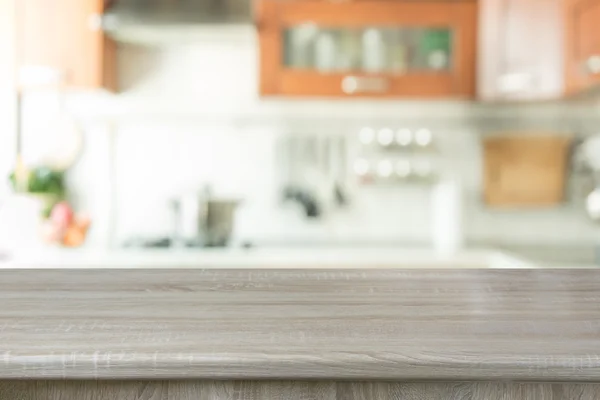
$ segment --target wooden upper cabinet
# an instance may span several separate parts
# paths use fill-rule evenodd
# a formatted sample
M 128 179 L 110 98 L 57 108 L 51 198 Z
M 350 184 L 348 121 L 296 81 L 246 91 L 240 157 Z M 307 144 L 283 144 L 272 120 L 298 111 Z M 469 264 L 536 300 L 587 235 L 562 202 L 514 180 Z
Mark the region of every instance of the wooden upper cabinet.
M 15 3 L 11 0 L 0 0 L 0 52 L 1 56 L 0 69 L 0 96 L 7 95 L 12 97 L 15 87 L 15 66 L 16 62 L 15 58 L 16 54 L 15 27 Z M 0 98 L 0 103 L 4 104 L 4 98 Z M 5 119 L 0 117 L 0 120 Z M 6 109 L 6 107 L 1 108 Z
M 260 37 L 260 90 L 262 95 L 306 96 L 444 98 L 470 98 L 475 96 L 477 3 L 473 1 L 448 0 L 430 1 L 361 0 L 347 1 L 303 0 L 258 0 L 258 26 Z
M 600 81 L 600 0 L 565 0 L 565 11 L 564 9 L 566 32 L 566 39 L 565 76 L 568 94 L 574 94 L 599 85 Z
M 563 48 L 563 24 L 561 0 L 480 0 L 478 64 L 478 97 L 483 100 L 543 100 L 559 98 L 564 94 Z
M 101 17 L 106 4 L 105 0 L 16 0 L 17 8 L 17 64 L 19 87 L 26 88 L 45 86 L 62 86 L 71 88 L 90 89 L 103 88 L 116 91 L 116 46 L 102 31 Z

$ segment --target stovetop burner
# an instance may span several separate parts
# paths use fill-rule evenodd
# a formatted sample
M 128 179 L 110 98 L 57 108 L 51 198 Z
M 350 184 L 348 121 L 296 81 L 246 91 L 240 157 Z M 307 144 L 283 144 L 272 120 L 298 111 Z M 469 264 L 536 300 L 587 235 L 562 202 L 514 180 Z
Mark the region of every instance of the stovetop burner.
M 184 240 L 186 241 L 177 240 L 167 237 L 159 237 L 157 238 L 133 238 L 128 240 L 123 243 L 122 247 L 129 249 L 139 248 L 154 249 L 182 248 L 195 249 L 222 247 L 230 247 L 228 246 L 208 246 L 200 240 Z M 250 242 L 244 242 L 238 247 L 246 248 L 250 248 L 254 247 Z

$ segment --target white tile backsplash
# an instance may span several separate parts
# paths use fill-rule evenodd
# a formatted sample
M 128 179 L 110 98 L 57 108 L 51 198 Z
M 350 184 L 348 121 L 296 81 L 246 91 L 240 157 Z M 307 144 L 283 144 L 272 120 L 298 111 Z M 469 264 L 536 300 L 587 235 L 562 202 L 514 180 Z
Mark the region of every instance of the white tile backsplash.
M 104 94 L 69 94 L 67 105 L 85 129 L 85 150 L 69 177 L 76 205 L 92 214 L 94 222 L 90 246 L 114 245 L 133 235 L 158 235 L 169 233 L 173 227 L 168 200 L 177 194 L 212 184 L 218 192 L 243 198 L 236 230 L 237 237 L 270 240 L 371 240 L 426 242 L 431 240 L 431 191 L 421 187 L 371 188 L 352 191 L 350 207 L 327 214 L 321 222 L 307 222 L 291 204 L 281 205 L 278 185 L 275 138 L 287 133 L 355 134 L 362 125 L 402 127 L 429 127 L 438 135 L 448 172 L 462 182 L 465 202 L 464 229 L 468 240 L 507 242 L 587 242 L 595 240 L 596 232 L 577 206 L 566 206 L 550 210 L 512 212 L 492 212 L 481 204 L 481 150 L 479 134 L 513 126 L 543 126 L 569 132 L 572 126 L 566 119 L 585 114 L 578 105 L 511 106 L 492 108 L 465 102 L 421 102 L 260 100 L 257 94 L 257 54 L 253 40 L 207 43 L 154 49 L 127 45 L 120 49 L 120 75 L 124 92 L 116 96 Z M 44 123 L 56 109 L 55 95 L 29 95 L 26 102 L 26 154 L 34 160 L 39 137 L 44 135 Z M 12 163 L 9 139 L 2 137 L 0 144 L 0 172 L 3 176 Z

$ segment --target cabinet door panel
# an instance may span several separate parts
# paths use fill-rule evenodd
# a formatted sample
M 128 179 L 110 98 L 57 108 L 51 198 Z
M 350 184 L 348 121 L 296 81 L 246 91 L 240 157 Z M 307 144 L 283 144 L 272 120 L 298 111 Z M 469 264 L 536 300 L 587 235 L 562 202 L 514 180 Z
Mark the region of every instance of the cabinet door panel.
M 105 5 L 105 0 L 18 0 L 18 50 L 19 68 L 22 87 L 55 86 L 62 86 L 82 88 L 98 88 L 107 86 L 108 82 L 106 78 L 113 66 L 106 64 L 107 52 L 114 51 L 103 34 L 101 24 L 101 18 Z
M 260 9 L 261 69 L 261 88 L 263 94 L 385 97 L 390 96 L 428 97 L 471 96 L 474 92 L 475 38 L 476 4 L 472 2 L 440 2 L 430 3 L 381 1 L 367 1 L 347 3 L 301 2 L 286 3 L 264 0 Z
M 561 0 L 483 0 L 480 6 L 479 57 L 479 98 L 486 100 L 518 99 L 527 100 L 542 100 L 560 97 L 564 89 L 564 76 L 562 64 L 563 54 L 561 43 L 562 33 Z
M 63 31 L 64 36 L 73 35 L 68 41 L 69 45 L 68 49 L 64 55 L 64 63 L 68 71 L 69 85 L 81 87 L 101 87 L 103 43 L 103 35 L 99 18 L 102 14 L 103 1 L 95 0 L 91 1 L 71 0 L 61 0 L 64 4 L 66 17 L 71 23 L 69 28 Z
M 600 20 L 597 18 L 600 17 L 600 1 L 587 2 L 580 2 L 575 8 L 573 17 L 576 23 L 575 29 L 576 39 L 576 45 L 575 49 L 577 57 L 585 62 L 587 58 L 596 54 L 600 51 L 600 39 L 597 35 L 600 31 L 599 26 Z
M 565 15 L 567 29 L 566 42 L 567 51 L 566 64 L 566 76 L 569 93 L 575 93 L 600 84 L 600 0 L 581 0 L 576 2 L 567 2 Z

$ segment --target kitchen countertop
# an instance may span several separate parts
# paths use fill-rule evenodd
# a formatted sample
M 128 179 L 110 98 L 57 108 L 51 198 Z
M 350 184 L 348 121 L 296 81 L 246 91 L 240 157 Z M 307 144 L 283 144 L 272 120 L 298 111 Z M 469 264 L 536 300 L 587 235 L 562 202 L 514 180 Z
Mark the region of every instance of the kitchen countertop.
M 528 261 L 530 263 L 543 268 L 571 268 L 575 267 L 582 268 L 600 268 L 600 249 L 598 245 L 590 244 L 572 244 L 568 245 L 523 245 L 495 246 L 500 251 L 505 251 L 509 254 L 515 255 L 520 259 Z
M 431 248 L 421 247 L 397 247 L 385 246 L 363 247 L 333 246 L 329 247 L 262 247 L 249 249 L 237 248 L 187 249 L 129 249 L 109 250 L 46 248 L 28 249 L 0 259 L 0 268 L 125 268 L 129 269 L 148 268 L 292 268 L 426 268 L 504 268 L 535 267 L 530 263 L 508 252 L 494 250 L 487 248 L 470 248 L 451 253 L 437 252 Z
M 242 379 L 269 378 L 301 379 L 480 380 L 600 381 L 600 270 L 507 269 L 216 269 L 100 269 L 0 269 L 0 378 L 211 378 Z

